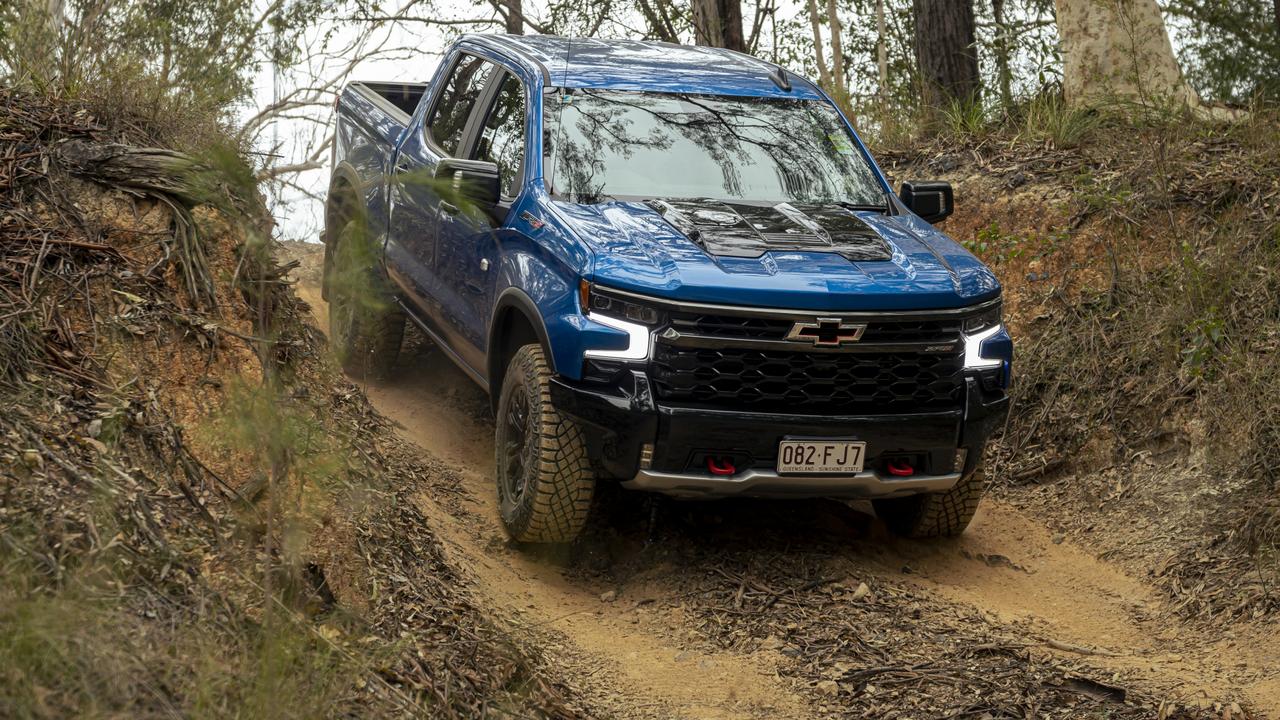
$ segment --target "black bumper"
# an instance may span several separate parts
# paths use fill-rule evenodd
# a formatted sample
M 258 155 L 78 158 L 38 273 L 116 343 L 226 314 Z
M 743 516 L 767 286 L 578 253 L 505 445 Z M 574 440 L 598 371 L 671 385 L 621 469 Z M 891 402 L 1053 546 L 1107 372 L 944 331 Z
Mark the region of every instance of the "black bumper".
M 952 483 L 979 460 L 988 438 L 1003 420 L 1009 405 L 1005 392 L 985 390 L 976 378 L 966 378 L 964 407 L 951 410 L 911 414 L 839 416 L 765 413 L 657 405 L 646 375 L 637 369 L 618 387 L 593 387 L 556 378 L 550 392 L 557 408 L 582 423 L 591 456 L 602 474 L 635 486 L 676 494 L 778 494 L 880 496 L 941 489 L 940 478 L 950 478 Z M 867 442 L 866 478 L 847 478 L 843 487 L 839 478 L 784 478 L 773 475 L 779 441 L 787 437 L 845 438 Z M 707 457 L 731 461 L 737 470 L 739 483 L 713 477 L 707 468 Z M 890 460 L 907 460 L 918 472 L 914 483 L 890 477 L 883 471 Z M 641 453 L 644 445 L 652 445 L 652 457 L 642 468 Z M 956 467 L 957 450 L 967 449 L 965 467 Z M 878 480 L 890 479 L 891 487 Z

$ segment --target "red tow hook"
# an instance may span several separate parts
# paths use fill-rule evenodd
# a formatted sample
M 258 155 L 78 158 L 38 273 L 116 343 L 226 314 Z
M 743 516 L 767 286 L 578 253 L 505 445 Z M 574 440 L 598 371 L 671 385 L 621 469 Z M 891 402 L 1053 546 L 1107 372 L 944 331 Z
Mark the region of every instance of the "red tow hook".
M 890 459 L 885 463 L 890 474 L 903 477 L 914 475 L 914 469 L 908 461 L 904 460 L 894 459 Z
M 707 465 L 708 469 L 713 475 L 722 476 L 728 476 L 736 473 L 736 469 L 731 459 L 726 459 L 721 463 L 717 463 L 714 457 L 707 456 Z

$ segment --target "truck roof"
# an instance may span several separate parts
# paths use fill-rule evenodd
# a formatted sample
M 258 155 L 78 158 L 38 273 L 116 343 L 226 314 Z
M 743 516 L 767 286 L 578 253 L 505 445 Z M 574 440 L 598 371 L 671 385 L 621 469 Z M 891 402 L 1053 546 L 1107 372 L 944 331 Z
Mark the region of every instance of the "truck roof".
M 666 42 L 562 37 L 545 35 L 520 35 L 475 34 L 463 36 L 462 41 L 496 50 L 534 73 L 542 73 L 546 84 L 551 86 L 665 92 L 681 92 L 728 95 L 811 99 L 821 97 L 812 84 L 800 76 L 787 72 L 781 84 L 774 79 L 780 76 L 777 66 L 751 56 L 720 48 L 678 45 Z

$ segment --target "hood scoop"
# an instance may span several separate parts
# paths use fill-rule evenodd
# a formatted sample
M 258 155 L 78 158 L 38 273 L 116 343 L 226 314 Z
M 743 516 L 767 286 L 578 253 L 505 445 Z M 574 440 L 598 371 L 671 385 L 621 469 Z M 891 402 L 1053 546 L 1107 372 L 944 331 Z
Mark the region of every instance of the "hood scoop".
M 691 200 L 650 200 L 645 203 L 661 214 L 666 221 L 713 256 L 756 258 L 770 251 L 784 250 L 837 253 L 851 261 L 888 261 L 893 256 L 890 247 L 878 233 L 855 214 L 839 206 L 781 203 L 769 206 L 695 199 Z

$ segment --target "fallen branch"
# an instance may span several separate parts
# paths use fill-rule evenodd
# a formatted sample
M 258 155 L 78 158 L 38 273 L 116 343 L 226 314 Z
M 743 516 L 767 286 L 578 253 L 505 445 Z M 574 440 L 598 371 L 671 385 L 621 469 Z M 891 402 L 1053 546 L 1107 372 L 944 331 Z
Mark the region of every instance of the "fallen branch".
M 1095 656 L 1114 657 L 1120 654 L 1108 650 L 1073 644 L 1060 641 L 1053 639 L 1046 639 L 1044 643 L 1047 646 L 1061 651 L 1084 655 Z

